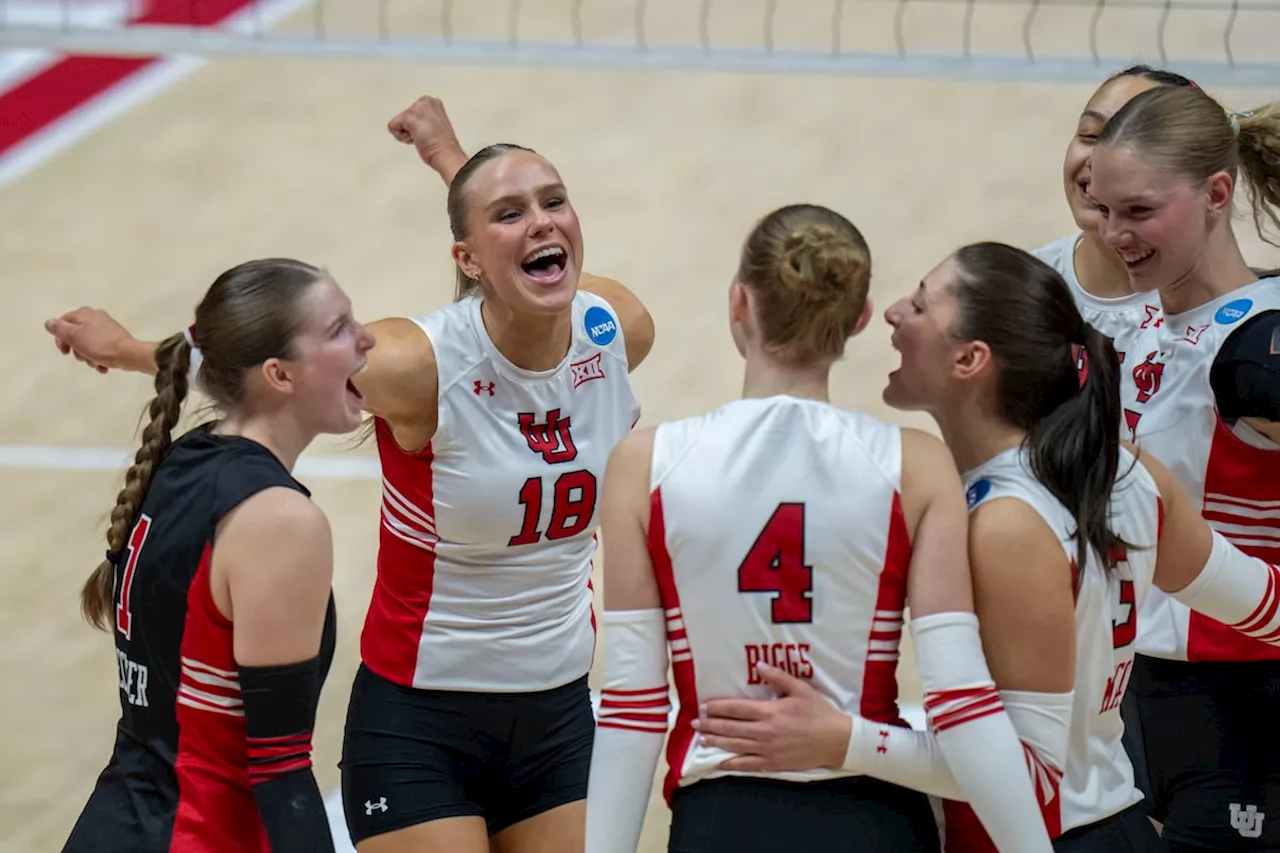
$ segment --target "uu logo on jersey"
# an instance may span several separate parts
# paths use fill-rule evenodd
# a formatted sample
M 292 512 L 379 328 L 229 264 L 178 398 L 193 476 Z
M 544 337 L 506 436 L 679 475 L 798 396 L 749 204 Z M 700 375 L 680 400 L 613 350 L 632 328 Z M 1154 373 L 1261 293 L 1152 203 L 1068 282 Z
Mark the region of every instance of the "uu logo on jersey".
M 989 494 L 991 489 L 991 483 L 987 478 L 982 478 L 975 482 L 966 490 L 966 499 L 968 507 L 971 510 Z
M 1252 299 L 1242 298 L 1233 301 L 1221 307 L 1216 313 L 1214 318 L 1216 322 L 1226 325 L 1233 324 L 1246 316 L 1252 307 Z
M 592 341 L 597 345 L 605 346 L 612 342 L 616 336 L 618 329 L 617 322 L 610 312 L 599 306 L 592 306 L 584 314 L 584 327 Z

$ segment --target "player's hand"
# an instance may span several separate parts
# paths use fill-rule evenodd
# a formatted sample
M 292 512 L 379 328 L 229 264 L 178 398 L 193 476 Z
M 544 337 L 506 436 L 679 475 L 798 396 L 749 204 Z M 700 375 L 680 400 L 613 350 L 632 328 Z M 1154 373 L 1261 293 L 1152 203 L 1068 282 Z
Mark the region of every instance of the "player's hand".
M 412 105 L 392 118 L 388 124 L 388 130 L 398 141 L 414 146 L 423 162 L 439 173 L 446 184 L 450 184 L 454 176 L 468 158 L 461 146 L 441 100 L 432 96 L 424 95 L 416 100 Z
M 82 307 L 44 322 L 45 329 L 54 337 L 55 346 L 64 354 L 69 354 L 101 373 L 105 373 L 111 368 L 118 367 L 117 358 L 133 338 L 129 332 L 106 312 L 96 308 Z
M 780 698 L 761 700 L 726 699 L 707 701 L 700 706 L 699 717 L 692 725 L 701 733 L 701 743 L 738 754 L 720 765 L 720 769 L 746 771 L 801 771 L 824 767 L 840 767 L 843 763 L 851 731 L 851 720 L 805 681 L 791 676 L 782 669 L 758 663 L 757 668 L 762 680 L 778 689 Z

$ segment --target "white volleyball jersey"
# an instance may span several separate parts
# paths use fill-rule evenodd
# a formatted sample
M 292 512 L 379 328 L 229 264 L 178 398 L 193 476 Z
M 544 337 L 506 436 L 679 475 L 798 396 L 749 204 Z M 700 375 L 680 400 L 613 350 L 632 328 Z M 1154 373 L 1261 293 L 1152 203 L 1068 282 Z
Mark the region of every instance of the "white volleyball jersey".
M 666 791 L 725 773 L 716 769 L 729 753 L 697 744 L 691 726 L 701 697 L 765 698 L 774 694 L 759 679 L 754 665 L 761 660 L 806 680 L 841 708 L 879 722 L 904 725 L 898 710 L 896 673 L 911 545 L 900 503 L 901 430 L 865 414 L 839 410 L 830 404 L 781 395 L 732 402 L 708 414 L 658 426 L 652 456 L 649 549 L 667 618 L 673 677 L 680 708 L 669 742 Z M 805 781 L 855 774 L 824 770 L 763 775 Z
M 499 352 L 483 326 L 480 297 L 469 297 L 416 320 L 434 347 L 438 378 L 438 428 L 429 445 L 416 454 L 402 451 L 384 421 L 375 422 L 384 483 L 377 578 L 362 637 L 362 659 L 371 670 L 399 684 L 421 688 L 497 692 L 539 691 L 568 683 L 588 673 L 594 654 L 595 630 L 590 579 L 598 525 L 597 500 L 609 453 L 639 418 L 639 406 L 631 386 L 621 325 L 605 299 L 579 290 L 572 307 L 573 338 L 569 353 L 555 369 L 538 372 L 518 368 Z
M 1074 520 L 1066 508 L 1031 473 L 1024 449 L 1007 450 L 963 476 L 970 509 L 1000 498 L 1017 498 L 1033 508 L 1060 540 L 1078 584 L 1076 598 L 1076 669 L 1067 752 L 1058 794 L 1058 813 L 1046 807 L 1046 823 L 1053 826 L 1055 817 L 1062 832 L 1106 818 L 1143 799 L 1135 785 L 1133 768 L 1123 746 L 1120 706 L 1132 667 L 1139 608 L 1152 588 L 1162 512 L 1158 488 L 1145 468 L 1135 465 L 1133 457 L 1121 449 L 1119 470 L 1122 475 L 1112 493 L 1110 522 L 1114 533 L 1126 543 L 1144 548 L 1112 553 L 1113 568 L 1106 568 L 1094 549 L 1088 548 L 1085 567 L 1078 567 Z
M 1132 339 L 1121 374 L 1122 435 L 1168 467 L 1211 525 L 1244 552 L 1273 562 L 1280 557 L 1280 452 L 1262 449 L 1243 441 L 1217 415 L 1209 379 L 1210 368 L 1222 342 L 1244 320 L 1257 312 L 1280 308 L 1280 278 L 1268 278 L 1240 288 L 1190 311 L 1164 317 L 1159 325 Z M 1280 649 L 1246 637 L 1155 589 L 1148 598 L 1140 615 L 1138 653 L 1175 660 L 1280 660 Z
M 1031 252 L 1062 275 L 1071 289 L 1077 307 L 1085 321 L 1112 340 L 1116 350 L 1121 354 L 1121 365 L 1125 364 L 1124 355 L 1132 339 L 1143 334 L 1145 330 L 1158 328 L 1161 317 L 1161 305 L 1158 293 L 1134 293 L 1120 297 L 1099 297 L 1087 291 L 1081 284 L 1075 271 L 1074 253 L 1083 235 L 1078 232 L 1036 249 Z

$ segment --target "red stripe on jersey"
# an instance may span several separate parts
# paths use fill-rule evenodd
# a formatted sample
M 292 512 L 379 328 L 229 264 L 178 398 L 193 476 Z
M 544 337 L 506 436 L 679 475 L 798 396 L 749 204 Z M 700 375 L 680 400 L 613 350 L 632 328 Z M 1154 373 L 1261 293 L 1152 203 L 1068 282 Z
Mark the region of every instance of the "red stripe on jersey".
M 188 602 L 180 652 L 182 664 L 177 701 L 178 745 L 175 766 L 179 795 L 169 850 L 180 853 L 226 850 L 268 853 L 270 847 L 252 791 L 249 769 L 249 755 L 233 645 L 232 623 L 217 608 L 212 596 L 210 571 L 212 548 L 208 543 L 188 591 Z
M 874 620 L 868 643 L 863 682 L 860 693 L 860 716 L 872 721 L 910 727 L 901 717 L 897 702 L 898 696 L 897 667 L 907 588 L 907 573 L 911 555 L 910 537 L 902 508 L 900 495 L 895 491 L 888 519 L 888 537 L 875 608 Z
M 691 647 L 685 655 L 673 655 L 672 672 L 680 707 L 675 724 L 667 745 L 667 758 L 669 770 L 663 785 L 663 794 L 668 806 L 678 783 L 685 758 L 694 741 L 695 732 L 692 725 L 698 706 L 695 670 Z M 650 518 L 647 545 L 660 595 L 669 622 L 682 617 L 671 558 L 666 543 L 661 487 L 652 491 L 650 503 Z M 683 639 L 687 641 L 687 633 L 682 629 L 668 632 L 668 641 Z
M 969 803 L 943 799 L 944 832 L 945 838 L 943 846 L 945 853 L 998 853 L 997 848 Z M 1062 835 L 1060 785 L 1063 773 L 1060 769 L 1043 761 L 1037 751 L 1022 741 L 1026 762 L 1048 835 L 1052 839 Z
M 1219 417 L 1216 425 L 1206 466 L 1202 515 L 1211 526 L 1242 552 L 1273 564 L 1280 562 L 1280 484 L 1280 453 L 1257 448 L 1241 441 Z M 1192 610 L 1189 615 L 1187 655 L 1189 661 L 1228 660 L 1280 660 L 1280 649 Z M 1259 617 L 1269 604 L 1265 600 L 1255 616 Z
M 435 563 L 435 544 L 432 451 L 431 445 L 415 453 L 406 452 L 398 446 L 390 429 L 382 419 L 375 418 L 375 432 L 383 476 L 383 517 L 380 529 L 376 580 L 361 637 L 361 659 L 374 673 L 403 686 L 413 686 L 417 666 L 420 640 L 432 597 Z

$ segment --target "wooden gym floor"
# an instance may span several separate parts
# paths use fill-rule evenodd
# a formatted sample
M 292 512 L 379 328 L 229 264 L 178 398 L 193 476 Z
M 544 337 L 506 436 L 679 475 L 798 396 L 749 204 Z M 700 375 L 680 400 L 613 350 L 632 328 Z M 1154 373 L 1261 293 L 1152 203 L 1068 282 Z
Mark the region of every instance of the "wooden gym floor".
M 255 256 L 294 256 L 328 267 L 351 295 L 362 319 L 428 312 L 452 299 L 453 279 L 442 183 L 384 131 L 388 118 L 424 92 L 442 96 L 466 147 L 513 140 L 543 152 L 560 168 L 584 224 L 587 269 L 623 280 L 646 301 L 657 323 L 657 345 L 634 377 L 647 424 L 704 411 L 738 395 L 741 365 L 726 329 L 726 292 L 741 240 L 756 217 L 785 202 L 818 202 L 840 209 L 864 230 L 874 251 L 873 299 L 882 310 L 957 244 L 995 238 L 1030 248 L 1072 228 L 1060 187 L 1061 156 L 1093 84 L 981 83 L 537 68 L 437 67 L 413 63 L 220 58 L 153 95 L 0 188 L 0 269 L 9 303 L 0 318 L 0 398 L 0 508 L 0 618 L 4 683 L 0 712 L 0 851 L 58 851 L 108 755 L 118 709 L 111 637 L 92 631 L 78 618 L 77 591 L 105 548 L 102 532 L 149 388 L 143 377 L 97 375 L 58 354 L 41 327 L 43 319 L 84 303 L 106 307 L 141 336 L 160 337 L 186 326 L 198 297 L 221 269 Z M 336 790 L 344 708 L 358 658 L 358 636 L 374 578 L 379 496 L 371 447 L 351 449 L 331 438 L 309 454 L 347 463 L 301 470 L 335 533 L 340 647 L 322 699 L 315 739 L 316 773 L 323 790 Z M 930 428 L 925 419 L 888 410 L 879 399 L 885 376 L 897 363 L 878 318 L 834 372 L 833 400 L 906 424 Z M 667 809 L 655 795 L 641 849 L 665 850 Z M 1241 217 L 1239 228 L 1251 261 L 1280 263 Z M 1213 90 L 1231 106 L 1243 110 L 1280 91 Z M 756 27 L 759 4 L 744 3 L 741 22 L 722 12 L 722 26 Z M 902 670 L 904 699 L 920 696 L 908 649 Z M 310 14 L 298 11 L 284 26 L 308 28 Z M 466 17 L 478 23 L 487 4 L 476 2 Z M 358 7 L 347 0 L 329 23 Z M 917 25 L 944 33 L 947 20 Z

